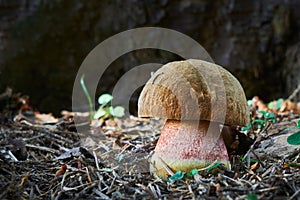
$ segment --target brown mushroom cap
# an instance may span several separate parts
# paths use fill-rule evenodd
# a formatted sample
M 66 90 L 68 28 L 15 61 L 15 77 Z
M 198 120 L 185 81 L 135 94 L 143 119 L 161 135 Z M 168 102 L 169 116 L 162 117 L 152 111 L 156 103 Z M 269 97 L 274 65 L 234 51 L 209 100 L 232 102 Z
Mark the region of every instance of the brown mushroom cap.
M 188 59 L 190 60 L 172 62 L 163 66 L 153 74 L 144 87 L 139 98 L 138 105 L 138 113 L 140 117 L 156 117 L 180 120 L 204 120 L 218 122 L 230 125 L 237 125 L 244 126 L 249 123 L 249 115 L 246 97 L 242 87 L 237 79 L 229 72 L 220 66 L 202 60 Z

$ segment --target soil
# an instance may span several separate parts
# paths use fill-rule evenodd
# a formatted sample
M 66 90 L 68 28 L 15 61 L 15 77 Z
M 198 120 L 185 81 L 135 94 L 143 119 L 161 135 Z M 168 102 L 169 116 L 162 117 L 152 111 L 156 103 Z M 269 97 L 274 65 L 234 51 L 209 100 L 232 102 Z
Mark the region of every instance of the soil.
M 160 134 L 160 130 L 164 121 L 157 119 L 144 119 L 133 117 L 106 120 L 95 124 L 81 124 L 84 131 L 77 133 L 71 117 L 59 119 L 57 123 L 35 123 L 34 116 L 16 106 L 4 104 L 0 117 L 0 188 L 1 192 L 0 199 L 139 199 L 268 199 L 300 199 L 300 145 L 291 145 L 286 142 L 286 138 L 297 130 L 296 126 L 300 116 L 292 113 L 276 116 L 276 122 L 268 124 L 265 128 L 248 131 L 249 137 L 254 137 L 255 141 L 249 150 L 243 155 L 231 155 L 231 170 L 224 169 L 221 165 L 212 169 L 200 170 L 189 177 L 174 177 L 168 181 L 162 180 L 149 172 L 149 159 L 152 154 Z

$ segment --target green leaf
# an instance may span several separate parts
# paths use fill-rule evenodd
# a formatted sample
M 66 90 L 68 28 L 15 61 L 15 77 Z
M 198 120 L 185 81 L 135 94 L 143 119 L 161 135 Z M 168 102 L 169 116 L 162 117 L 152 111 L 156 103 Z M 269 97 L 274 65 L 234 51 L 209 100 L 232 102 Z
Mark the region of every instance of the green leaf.
M 271 101 L 270 103 L 268 103 L 267 107 L 272 110 L 274 109 L 279 110 L 281 107 L 284 101 L 285 100 L 281 98 L 275 101 Z
M 279 110 L 281 107 L 284 101 L 285 100 L 281 98 L 277 100 L 276 103 L 276 110 Z
M 258 124 L 258 128 L 262 128 L 264 126 L 265 122 L 265 120 L 257 119 L 256 119 L 252 121 L 252 124 L 257 123 Z
M 198 169 L 192 169 L 187 175 L 187 176 L 192 177 L 197 174 L 198 174 Z
M 257 111 L 262 114 L 263 114 L 264 118 L 267 119 L 275 119 L 275 114 L 271 112 L 269 112 L 262 110 Z
M 110 114 L 115 117 L 119 117 L 119 118 L 124 116 L 125 114 L 125 109 L 121 106 L 115 106 L 117 107 L 112 108 L 114 107 L 110 107 Z
M 177 171 L 175 174 L 170 177 L 169 178 L 169 182 L 176 181 L 177 180 L 181 180 L 184 176 L 185 173 L 180 171 Z
M 252 125 L 250 122 L 246 127 L 242 127 L 241 130 L 241 131 L 245 131 L 251 129 Z
M 96 112 L 94 116 L 94 119 L 98 119 L 104 116 L 107 112 L 107 111 L 100 107 Z
M 270 112 L 266 112 L 264 115 L 264 118 L 267 119 L 275 119 L 275 114 Z
M 260 119 L 256 119 L 252 121 L 252 124 L 256 123 L 260 124 L 264 124 L 265 122 L 265 120 Z
M 287 138 L 287 142 L 290 144 L 295 145 L 299 145 L 300 143 L 300 131 L 297 132 L 291 135 Z
M 113 97 L 112 95 L 108 94 L 102 94 L 98 99 L 98 103 L 102 105 L 102 107 L 105 107 L 108 103 L 112 101 Z
M 264 115 L 267 111 L 262 110 L 258 110 L 257 112 L 263 114 Z
M 247 200 L 257 200 L 258 199 L 256 194 L 247 194 Z
M 216 163 L 208 168 L 208 172 L 209 171 L 217 167 L 222 163 L 220 162 L 216 162 Z
M 251 108 L 253 101 L 252 100 L 248 100 L 247 102 L 248 106 L 250 106 Z
M 292 167 L 300 167 L 300 163 L 288 163 L 287 166 Z
M 300 120 L 298 120 L 297 127 L 300 128 Z

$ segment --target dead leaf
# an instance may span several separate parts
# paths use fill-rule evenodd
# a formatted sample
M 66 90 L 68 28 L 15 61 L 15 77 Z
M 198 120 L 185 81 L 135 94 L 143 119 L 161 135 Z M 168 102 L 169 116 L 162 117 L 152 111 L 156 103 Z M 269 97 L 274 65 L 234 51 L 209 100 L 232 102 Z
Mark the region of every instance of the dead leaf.
M 57 171 L 56 171 L 55 175 L 57 176 L 61 176 L 62 175 L 66 172 L 67 168 L 67 165 L 66 164 L 62 164 L 60 169 Z
M 253 171 L 259 168 L 259 163 L 257 162 L 255 163 L 252 165 L 251 165 L 250 169 Z
M 293 102 L 290 100 L 285 100 L 281 106 L 279 110 L 279 112 L 284 113 L 288 112 L 292 112 L 298 114 L 300 113 L 300 109 L 299 111 L 298 106 L 295 102 Z
M 19 185 L 19 186 L 23 186 L 25 182 L 26 182 L 29 177 L 29 173 L 27 172 L 21 180 L 20 184 Z
M 268 111 L 268 107 L 264 103 L 258 96 L 254 96 L 252 100 L 252 106 L 256 108 L 258 109 L 256 110 L 261 110 Z
M 53 117 L 52 113 L 47 114 L 35 113 L 35 122 L 39 124 L 57 123 L 59 120 L 57 118 Z

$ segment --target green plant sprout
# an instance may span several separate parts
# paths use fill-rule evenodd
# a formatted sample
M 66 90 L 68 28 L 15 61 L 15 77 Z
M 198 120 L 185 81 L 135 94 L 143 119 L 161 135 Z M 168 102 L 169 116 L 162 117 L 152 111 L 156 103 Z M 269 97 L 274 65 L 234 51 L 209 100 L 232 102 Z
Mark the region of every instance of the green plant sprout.
M 100 106 L 96 112 L 94 116 L 94 119 L 104 118 L 103 119 L 111 117 L 117 117 L 119 118 L 124 116 L 125 114 L 125 109 L 121 106 L 112 107 L 114 106 L 108 106 L 109 103 L 113 100 L 113 96 L 109 94 L 102 94 L 98 99 L 98 104 L 99 102 Z
M 90 118 L 90 121 L 94 120 L 93 119 L 93 104 L 90 96 L 85 84 L 84 79 L 84 74 L 83 74 L 80 79 L 80 83 L 84 93 L 88 100 L 90 112 L 89 114 Z
M 274 101 L 269 102 L 267 105 L 268 108 L 272 110 L 275 109 L 275 110 L 279 110 L 281 107 L 284 101 L 284 100 L 285 99 L 282 98 L 278 99 Z
M 260 110 L 256 112 L 263 114 L 263 119 L 257 119 L 253 120 L 246 126 L 241 128 L 242 131 L 245 131 L 250 129 L 256 124 L 259 129 L 262 129 L 267 123 L 268 122 L 274 123 L 276 122 L 275 115 L 274 113 L 261 110 Z
M 246 195 L 247 200 L 257 200 L 258 198 L 256 194 L 251 193 Z
M 205 171 L 203 170 L 211 171 L 211 170 L 216 168 L 221 165 L 221 162 L 218 162 L 216 161 L 212 163 L 206 167 L 199 169 L 193 169 L 186 174 L 188 178 L 189 177 L 193 177 L 197 174 L 198 174 L 199 171 Z M 169 178 L 169 182 L 171 182 L 183 179 L 185 175 L 185 172 L 181 172 L 179 169 L 179 171 L 175 171 L 177 172 L 175 173 L 170 177 Z
M 180 170 L 178 171 L 173 175 L 170 177 L 169 178 L 169 182 L 171 182 L 183 179 L 185 172 L 181 172 Z
M 113 96 L 109 94 L 103 94 L 98 98 L 98 102 L 100 105 L 100 106 L 96 112 L 95 114 L 93 111 L 93 104 L 91 98 L 84 81 L 84 75 L 82 75 L 80 81 L 80 83 L 84 93 L 88 100 L 90 112 L 90 121 L 96 120 L 101 118 L 104 119 L 112 117 L 117 117 L 119 118 L 124 116 L 125 114 L 125 109 L 121 106 L 117 106 L 115 107 L 107 105 L 113 100 Z
M 300 131 L 298 131 L 294 133 L 287 138 L 287 142 L 290 144 L 295 145 L 300 145 Z M 298 129 L 300 129 L 300 120 L 298 120 L 297 125 L 295 128 Z

